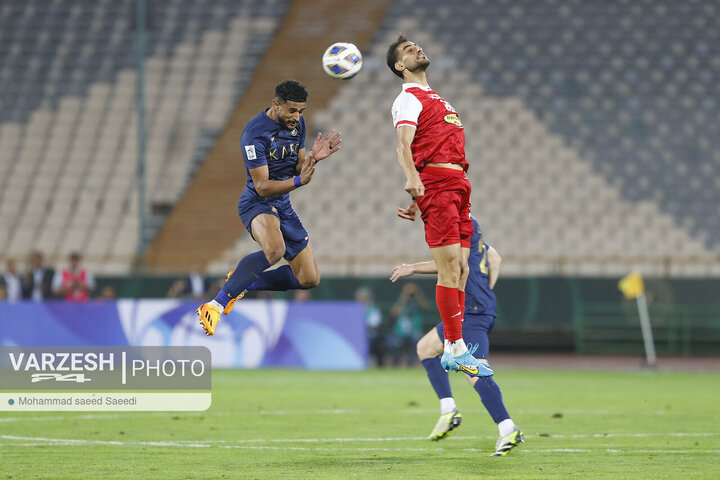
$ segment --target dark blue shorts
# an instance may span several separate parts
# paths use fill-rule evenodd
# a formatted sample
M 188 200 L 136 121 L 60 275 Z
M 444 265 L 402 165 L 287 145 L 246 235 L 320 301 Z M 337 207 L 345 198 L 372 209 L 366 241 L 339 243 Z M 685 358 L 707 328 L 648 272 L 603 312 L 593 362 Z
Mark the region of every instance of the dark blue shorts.
M 466 313 L 462 328 L 462 335 L 468 349 L 473 356 L 478 359 L 488 359 L 489 349 L 488 333 L 491 331 L 495 323 L 495 316 L 486 314 L 476 315 Z M 443 324 L 441 322 L 435 327 L 441 341 L 444 341 L 444 335 Z
M 297 256 L 307 245 L 309 241 L 309 234 L 302 224 L 297 214 L 292 207 L 289 201 L 272 204 L 268 203 L 253 201 L 241 196 L 238 206 L 239 215 L 245 227 L 252 237 L 251 222 L 258 214 L 268 214 L 276 216 L 280 222 L 280 228 L 285 244 L 286 251 L 283 257 L 287 260 L 291 260 Z

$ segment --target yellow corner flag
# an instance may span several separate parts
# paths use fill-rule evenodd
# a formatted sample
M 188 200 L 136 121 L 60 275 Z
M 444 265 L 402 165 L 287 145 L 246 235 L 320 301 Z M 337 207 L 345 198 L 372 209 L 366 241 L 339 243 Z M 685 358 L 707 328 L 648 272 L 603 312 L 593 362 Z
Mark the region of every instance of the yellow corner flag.
M 636 298 L 640 295 L 644 294 L 644 285 L 642 277 L 638 272 L 632 272 L 620 280 L 618 284 L 619 288 L 627 299 L 631 299 Z

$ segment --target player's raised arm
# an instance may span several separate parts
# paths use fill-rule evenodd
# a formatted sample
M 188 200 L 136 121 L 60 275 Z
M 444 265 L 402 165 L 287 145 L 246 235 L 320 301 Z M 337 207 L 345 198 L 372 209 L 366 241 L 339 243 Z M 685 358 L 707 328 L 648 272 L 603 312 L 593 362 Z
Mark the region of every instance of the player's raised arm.
M 397 159 L 400 165 L 406 178 L 405 190 L 414 198 L 419 197 L 424 195 L 424 187 L 414 163 L 412 155 L 411 145 L 415 135 L 416 128 L 409 125 L 401 125 L 396 128 L 397 141 L 396 146 Z
M 265 197 L 285 194 L 310 182 L 315 170 L 315 161 L 311 153 L 302 162 L 298 160 L 298 164 L 302 166 L 295 177 L 282 180 L 269 180 L 269 169 L 267 165 L 262 166 L 248 170 L 251 176 L 257 194 L 261 197 Z
M 498 252 L 491 246 L 486 244 L 488 259 L 488 283 L 490 288 L 493 289 L 496 283 L 499 276 L 502 259 Z

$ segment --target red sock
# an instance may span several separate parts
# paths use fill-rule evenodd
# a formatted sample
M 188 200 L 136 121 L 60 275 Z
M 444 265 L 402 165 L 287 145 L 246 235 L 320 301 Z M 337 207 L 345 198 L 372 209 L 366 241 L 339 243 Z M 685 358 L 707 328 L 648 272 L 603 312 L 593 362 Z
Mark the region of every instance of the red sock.
M 461 324 L 462 314 L 458 302 L 458 289 L 436 285 L 436 303 L 443 324 L 444 334 L 444 338 L 452 342 L 462 338 L 462 322 Z
M 461 314 L 460 318 L 464 320 L 465 310 L 465 300 L 466 294 L 465 296 L 465 291 L 461 290 L 458 290 L 458 298 L 459 306 L 461 310 Z

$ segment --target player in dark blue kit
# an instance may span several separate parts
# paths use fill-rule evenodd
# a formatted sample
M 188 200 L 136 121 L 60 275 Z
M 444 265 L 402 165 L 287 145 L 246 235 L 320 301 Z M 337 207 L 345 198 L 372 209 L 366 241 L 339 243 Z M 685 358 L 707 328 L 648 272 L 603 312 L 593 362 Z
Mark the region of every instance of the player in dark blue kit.
M 471 216 L 473 231 L 470 248 L 468 280 L 466 284 L 465 311 L 462 333 L 471 354 L 481 362 L 487 364 L 489 349 L 488 334 L 495 322 L 496 312 L 496 299 L 492 289 L 497 281 L 501 259 L 498 253 L 490 246 L 484 242 L 477 220 Z M 418 356 L 441 403 L 441 415 L 429 438 L 436 441 L 446 437 L 453 429 L 461 424 L 461 415 L 457 408 L 452 394 L 448 375 L 441 365 L 440 358 L 443 352 L 443 324 L 439 323 L 436 327 L 429 331 L 417 344 Z M 523 434 L 511 419 L 504 405 L 500 388 L 492 377 L 473 377 L 466 375 L 467 380 L 479 394 L 484 405 L 497 425 L 500 433 L 493 456 L 502 456 L 524 441 Z M 437 269 L 433 260 L 409 265 L 395 266 L 390 277 L 392 281 L 417 273 L 435 273 Z M 402 210 L 398 212 L 403 218 L 414 219 L 414 210 Z
M 323 138 L 319 132 L 308 153 L 305 148 L 305 122 L 303 116 L 306 106 L 308 92 L 302 84 L 293 80 L 288 80 L 277 85 L 271 107 L 260 113 L 247 123 L 241 137 L 241 145 L 247 173 L 247 181 L 238 203 L 238 211 L 244 226 L 262 249 L 244 257 L 228 275 L 226 282 L 214 300 L 204 304 L 197 309 L 201 324 L 208 335 L 213 335 L 222 313 L 229 314 L 236 300 L 250 290 L 276 290 L 305 289 L 317 286 L 320 280 L 319 269 L 309 241 L 309 235 L 290 203 L 289 192 L 309 183 L 314 173 L 316 163 L 337 151 L 342 140 L 339 133 L 332 130 Z M 273 270 L 265 271 L 281 259 L 285 258 L 289 263 Z

